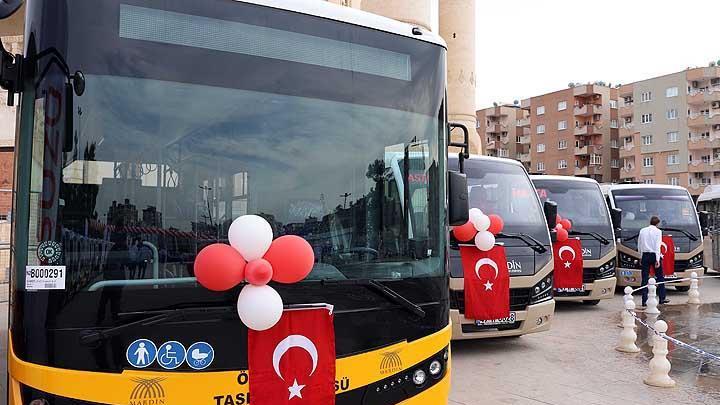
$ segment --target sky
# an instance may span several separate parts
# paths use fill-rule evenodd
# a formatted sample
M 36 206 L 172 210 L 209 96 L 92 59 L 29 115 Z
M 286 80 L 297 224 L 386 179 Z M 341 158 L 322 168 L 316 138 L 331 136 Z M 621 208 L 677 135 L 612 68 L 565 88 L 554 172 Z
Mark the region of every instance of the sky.
M 510 102 L 566 88 L 569 82 L 588 82 L 601 81 L 614 84 L 623 84 L 679 71 L 692 66 L 707 66 L 708 61 L 720 59 L 720 42 L 717 29 L 717 19 L 720 14 L 720 0 L 608 0 L 596 1 L 574 0 L 520 0 L 498 1 L 476 0 L 476 105 L 478 109 L 492 106 L 492 102 Z

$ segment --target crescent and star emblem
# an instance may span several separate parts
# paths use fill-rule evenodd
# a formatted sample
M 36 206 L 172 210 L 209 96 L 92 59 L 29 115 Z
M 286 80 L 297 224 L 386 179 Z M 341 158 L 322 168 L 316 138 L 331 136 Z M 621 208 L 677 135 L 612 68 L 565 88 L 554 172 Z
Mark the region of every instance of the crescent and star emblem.
M 309 339 L 302 335 L 290 335 L 278 343 L 274 351 L 272 360 L 274 369 L 277 375 L 284 381 L 284 378 L 280 371 L 280 362 L 284 354 L 290 349 L 294 347 L 300 348 L 306 351 L 311 356 L 312 362 L 312 369 L 309 376 L 312 376 L 317 367 L 318 359 L 318 352 L 314 343 Z M 295 379 L 293 384 L 288 387 L 289 393 L 289 399 L 296 397 L 303 399 L 302 398 L 301 390 L 306 386 L 298 384 L 297 378 Z
M 661 241 L 661 249 L 660 247 L 661 253 L 663 253 L 663 249 L 664 247 L 664 252 L 667 252 L 668 248 L 666 243 Z
M 575 260 L 576 256 L 576 254 L 574 250 L 569 246 L 563 246 L 559 249 L 558 253 L 558 257 L 562 260 L 564 260 L 562 256 L 565 251 L 569 251 L 572 253 L 572 257 L 571 261 L 569 261 L 565 261 L 564 266 L 565 264 L 565 268 L 570 268 L 572 263 L 570 262 Z
M 495 273 L 494 279 L 497 279 L 499 272 L 498 267 L 496 262 L 491 259 L 487 258 L 482 258 L 476 262 L 475 267 L 475 272 L 477 277 L 481 280 L 479 273 L 480 268 L 484 265 L 489 265 L 494 269 Z M 485 287 L 485 291 L 492 291 L 493 283 L 489 280 L 484 284 Z

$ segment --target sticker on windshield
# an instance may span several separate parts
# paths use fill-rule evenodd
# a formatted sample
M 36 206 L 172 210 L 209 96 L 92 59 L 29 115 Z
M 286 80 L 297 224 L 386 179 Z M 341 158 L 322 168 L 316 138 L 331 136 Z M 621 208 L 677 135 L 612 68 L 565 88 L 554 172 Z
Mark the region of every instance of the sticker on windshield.
M 174 341 L 169 341 L 164 343 L 158 348 L 157 361 L 160 366 L 166 369 L 174 369 L 180 366 L 186 360 L 186 349 L 180 342 Z
M 26 266 L 25 279 L 25 289 L 30 291 L 35 290 L 65 290 L 66 266 Z
M 50 265 L 54 265 L 58 264 L 61 258 L 62 250 L 62 246 L 57 242 L 48 240 L 40 243 L 37 248 L 37 256 L 41 263 Z
M 137 368 L 143 368 L 147 367 L 155 361 L 157 353 L 157 349 L 154 343 L 147 339 L 138 339 L 131 343 L 126 350 L 126 358 L 129 364 Z
M 212 362 L 214 358 L 214 350 L 212 346 L 205 342 L 196 342 L 189 347 L 187 351 L 186 361 L 189 367 L 196 370 L 201 370 L 207 368 Z

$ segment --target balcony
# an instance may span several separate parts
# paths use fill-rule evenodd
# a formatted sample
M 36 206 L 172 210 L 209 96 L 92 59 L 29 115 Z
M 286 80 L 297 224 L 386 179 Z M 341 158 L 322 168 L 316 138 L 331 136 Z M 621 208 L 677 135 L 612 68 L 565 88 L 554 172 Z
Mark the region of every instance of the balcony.
M 524 154 L 518 154 L 516 159 L 524 163 L 529 162 L 530 162 L 530 154 L 528 153 Z
M 688 119 L 688 127 L 703 127 L 711 125 L 720 125 L 720 113 L 703 114 L 691 113 Z
M 690 138 L 690 142 L 688 142 L 688 150 L 700 150 L 714 148 L 720 148 L 720 134 L 712 136 L 708 137 L 704 137 L 693 135 Z
M 574 155 L 576 156 L 589 155 L 588 149 L 588 145 L 584 145 L 586 146 L 578 147 L 576 146 L 574 149 Z
M 530 125 L 530 119 L 528 118 L 524 118 L 522 119 L 518 119 L 516 122 L 516 126 L 519 127 L 529 127 Z
M 574 172 L 575 175 L 577 176 L 584 175 L 588 175 L 588 166 L 585 166 L 581 167 L 575 167 Z
M 510 139 L 511 138 L 507 135 L 505 135 L 500 137 L 500 142 L 505 145 L 507 145 L 509 143 Z
M 699 81 L 714 78 L 720 77 L 720 67 L 717 66 L 713 67 L 706 67 L 690 69 L 687 72 L 686 76 L 688 81 Z
M 492 150 L 496 149 L 496 141 L 490 141 L 489 143 L 488 141 L 485 147 L 486 150 Z
M 634 90 L 632 83 L 628 85 L 624 85 L 620 86 L 618 93 L 620 98 L 621 98 L 634 95 L 633 94 L 633 90 Z
M 574 129 L 574 135 L 577 136 L 582 136 L 591 135 L 599 133 L 599 130 L 597 126 L 592 124 L 586 124 L 588 125 L 583 125 L 579 126 Z
M 625 104 L 619 107 L 619 111 L 618 113 L 620 117 L 623 117 L 632 116 L 634 111 L 634 104 L 630 103 L 632 104 Z
M 720 86 L 714 86 L 707 89 L 698 89 L 692 90 L 688 96 L 688 104 L 692 105 L 696 105 L 700 106 L 706 103 L 710 103 L 716 101 L 720 101 Z
M 491 123 L 491 124 L 487 126 L 485 132 L 488 133 L 496 133 L 507 132 L 507 128 L 502 125 L 503 124 L 497 123 Z
M 577 86 L 573 88 L 573 95 L 576 96 L 582 97 L 591 96 L 597 94 L 601 94 L 595 89 L 595 85 L 589 84 L 585 85 L 583 85 Z
M 524 135 L 520 137 L 520 144 L 530 144 L 531 142 L 531 137 L 528 135 Z
M 580 106 L 576 105 L 574 108 L 574 116 L 591 116 L 595 114 L 601 114 L 602 110 L 602 106 L 593 104 L 585 104 Z
M 620 149 L 619 151 L 619 155 L 621 158 L 626 157 L 634 156 L 637 151 L 635 147 L 634 143 L 630 142 L 629 143 L 625 143 Z
M 634 127 L 634 123 L 631 123 L 627 124 L 623 124 L 619 129 L 619 136 L 622 137 L 626 137 L 631 136 L 638 132 L 639 131 L 636 131 Z
M 626 163 L 620 170 L 620 178 L 623 179 L 628 179 L 633 178 L 639 176 L 639 171 L 637 170 L 637 166 L 632 162 L 626 162 Z
M 602 152 L 601 153 L 602 146 L 594 145 L 585 145 L 581 147 L 575 147 L 574 150 L 574 155 L 577 156 L 581 156 L 595 154 L 601 154 Z
M 720 170 L 720 160 L 710 159 L 709 161 L 697 160 L 692 160 L 688 166 L 688 171 L 692 173 L 698 173 L 711 172 Z

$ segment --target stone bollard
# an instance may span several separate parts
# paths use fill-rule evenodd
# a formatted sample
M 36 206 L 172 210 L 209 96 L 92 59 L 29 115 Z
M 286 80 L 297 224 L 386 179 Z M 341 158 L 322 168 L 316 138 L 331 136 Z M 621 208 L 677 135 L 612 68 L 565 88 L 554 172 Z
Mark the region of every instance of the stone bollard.
M 654 278 L 650 278 L 647 285 L 648 293 L 647 306 L 645 310 L 645 314 L 660 314 L 658 307 L 657 309 L 658 303 L 656 292 L 656 281 Z
M 624 290 L 625 295 L 623 297 L 623 301 L 624 303 L 628 301 L 629 300 L 633 300 L 632 294 L 633 290 L 633 288 L 629 286 L 626 286 Z M 623 324 L 625 309 L 624 307 L 621 311 L 621 322 L 617 324 L 617 327 L 622 328 L 624 327 Z
M 675 386 L 676 382 L 669 377 L 669 373 L 671 369 L 671 364 L 667 358 L 668 350 L 668 342 L 660 336 L 654 336 L 653 357 L 649 363 L 650 373 L 647 378 L 644 379 L 644 383 L 651 386 L 669 388 Z M 664 334 L 667 332 L 668 326 L 665 321 L 659 320 L 653 325 L 657 332 Z
M 619 351 L 629 353 L 635 353 L 640 352 L 640 348 L 636 344 L 637 335 L 635 331 L 635 319 L 628 311 L 634 312 L 635 308 L 635 302 L 631 299 L 624 302 L 624 309 L 622 315 L 622 321 L 623 329 L 620 335 L 620 343 L 615 349 Z
M 698 283 L 698 277 L 696 272 L 691 272 L 691 282 L 690 288 L 688 294 L 688 304 L 701 304 Z

